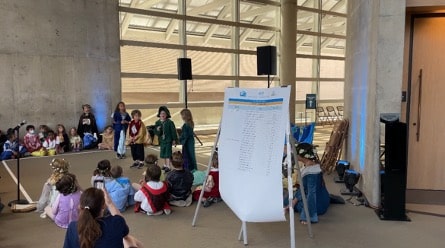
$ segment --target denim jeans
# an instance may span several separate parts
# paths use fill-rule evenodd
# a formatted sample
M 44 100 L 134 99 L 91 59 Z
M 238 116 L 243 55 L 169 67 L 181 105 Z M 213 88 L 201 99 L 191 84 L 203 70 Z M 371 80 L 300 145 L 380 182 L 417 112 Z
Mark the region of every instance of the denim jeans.
M 323 181 L 323 177 L 322 172 L 318 174 L 309 174 L 303 177 L 303 185 L 307 201 L 308 210 L 310 218 L 309 218 L 312 223 L 318 222 L 318 215 L 322 215 L 326 212 L 329 205 L 330 200 L 328 191 L 327 191 Z M 297 203 L 294 207 L 294 210 L 300 213 L 300 221 L 307 221 L 306 212 L 305 214 L 304 207 L 300 188 L 294 193 L 294 199 L 297 199 Z

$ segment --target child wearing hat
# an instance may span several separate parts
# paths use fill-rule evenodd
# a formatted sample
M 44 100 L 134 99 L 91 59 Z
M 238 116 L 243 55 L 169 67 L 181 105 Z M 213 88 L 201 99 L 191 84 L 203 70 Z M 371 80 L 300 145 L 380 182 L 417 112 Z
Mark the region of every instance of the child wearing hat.
M 327 210 L 329 206 L 330 200 L 329 194 L 326 188 L 316 149 L 312 144 L 304 143 L 299 143 L 296 148 L 298 161 L 303 163 L 304 166 L 301 168 L 302 184 L 307 201 L 309 217 L 306 216 L 302 199 L 302 196 L 300 188 L 296 190 L 292 204 L 294 211 L 300 212 L 300 222 L 307 225 L 307 221 L 311 221 L 311 223 L 318 223 L 318 215 L 324 214 Z
M 172 155 L 172 146 L 178 144 L 178 138 L 175 125 L 171 118 L 170 112 L 166 106 L 161 106 L 158 111 L 158 115 L 159 119 L 155 124 L 155 128 L 154 133 L 159 137 L 160 151 L 160 158 L 164 159 L 165 163 L 162 170 L 170 171 L 171 167 L 171 163 L 170 159 Z

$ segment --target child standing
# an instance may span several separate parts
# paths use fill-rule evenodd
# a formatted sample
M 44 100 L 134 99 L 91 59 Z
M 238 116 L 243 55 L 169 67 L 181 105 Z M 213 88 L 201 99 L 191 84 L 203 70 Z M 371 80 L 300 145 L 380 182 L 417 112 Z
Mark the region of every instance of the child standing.
M 32 154 L 30 155 L 37 156 L 41 156 L 40 150 L 42 146 L 39 138 L 35 133 L 35 127 L 32 125 L 27 125 L 26 128 L 27 133 L 25 134 L 24 139 L 24 144 L 28 152 Z
M 193 175 L 190 171 L 183 168 L 183 157 L 180 151 L 177 151 L 172 154 L 172 161 L 173 169 L 167 174 L 166 178 L 169 188 L 170 196 L 169 201 L 170 205 L 178 206 L 180 207 L 189 206 L 192 202 L 192 198 L 191 189 L 194 179 Z
M 156 165 L 148 165 L 145 175 L 145 180 L 141 180 L 140 184 L 133 184 L 133 188 L 138 191 L 135 194 L 134 199 L 136 202 L 135 208 L 135 212 L 143 211 L 149 215 L 160 215 L 164 213 L 168 216 L 171 212 L 171 209 L 168 203 L 169 195 L 167 184 L 164 182 L 160 181 L 161 169 Z
M 77 152 L 81 150 L 82 144 L 82 140 L 80 136 L 79 134 L 78 136 L 77 129 L 74 127 L 73 126 L 70 130 L 70 138 L 69 138 L 71 150 L 75 152 Z
M 163 158 L 165 163 L 163 167 L 163 170 L 169 171 L 171 167 L 170 164 L 170 159 L 172 155 L 172 145 L 176 145 L 178 139 L 174 122 L 170 120 L 171 116 L 169 111 L 166 106 L 161 106 L 158 111 L 158 115 L 159 119 L 155 124 L 155 134 L 159 137 L 160 151 L 160 158 Z
M 78 209 L 81 193 L 77 186 L 78 184 L 75 175 L 67 173 L 56 183 L 56 189 L 59 193 L 56 198 L 52 206 L 47 206 L 45 209 L 45 214 L 53 220 L 56 224 L 58 226 L 66 229 L 71 221 L 78 221 Z
M 219 189 L 219 184 L 218 153 L 215 151 L 212 158 L 212 166 L 207 177 L 203 186 L 199 186 L 194 192 L 193 195 L 194 200 L 198 201 L 202 190 L 204 189 L 204 191 L 202 201 L 204 207 L 207 207 L 214 203 L 222 201 Z
M 48 133 L 47 137 L 43 143 L 43 147 L 45 151 L 46 155 L 53 156 L 56 154 L 56 140 L 55 136 L 54 131 L 50 130 Z
M 141 119 L 141 110 L 133 110 L 131 113 L 133 120 L 130 122 L 128 132 L 129 144 L 131 148 L 131 152 L 134 163 L 131 167 L 135 167 L 142 168 L 144 165 L 144 157 L 145 159 L 144 147 L 147 137 L 147 130 L 145 125 Z
M 134 200 L 135 191 L 132 187 L 129 178 L 122 176 L 123 172 L 122 167 L 118 166 L 112 166 L 110 172 L 113 179 L 105 184 L 108 193 L 112 200 L 115 205 L 119 210 L 121 212 L 125 211 L 128 206 L 134 205 L 135 201 Z
M 46 182 L 44 183 L 41 195 L 37 204 L 37 208 L 36 212 L 43 212 L 46 206 L 51 206 L 57 196 L 59 192 L 56 189 L 55 183 L 61 179 L 63 175 L 67 174 L 69 170 L 69 164 L 66 160 L 58 158 L 54 158 L 50 164 L 52 171 L 52 173 Z M 40 216 L 43 218 L 47 217 L 46 216 L 45 212 Z
M 116 107 L 114 113 L 112 114 L 114 133 L 114 150 L 118 154 L 116 154 L 118 159 L 122 159 L 125 158 L 125 138 L 126 130 L 131 119 L 130 115 L 126 112 L 125 102 L 119 102 Z
M 188 170 L 193 172 L 193 171 L 197 170 L 197 166 L 195 154 L 195 144 L 194 133 L 193 128 L 194 130 L 194 124 L 192 114 L 189 109 L 183 109 L 180 113 L 184 123 L 181 129 L 181 134 L 179 140 L 182 146 L 182 151 L 184 162 L 184 168 Z
M 93 113 L 91 113 L 91 106 L 88 104 L 83 104 L 82 107 L 83 112 L 81 116 L 80 117 L 77 129 L 78 134 L 79 134 L 83 141 L 85 135 L 92 136 L 96 138 L 96 142 L 97 142 L 97 136 L 98 130 L 95 117 Z M 94 147 L 98 144 L 94 142 L 88 143 L 90 144 L 84 146 L 84 149 L 89 149 Z M 86 144 L 86 142 L 83 143 Z
M 102 142 L 98 144 L 98 148 L 100 149 L 109 150 L 113 150 L 114 144 L 114 133 L 113 128 L 111 125 L 107 125 L 109 126 L 106 126 L 104 132 L 101 134 L 102 138 Z
M 56 152 L 57 154 L 61 154 L 68 151 L 69 149 L 69 139 L 65 129 L 64 125 L 60 124 L 57 125 L 56 145 Z

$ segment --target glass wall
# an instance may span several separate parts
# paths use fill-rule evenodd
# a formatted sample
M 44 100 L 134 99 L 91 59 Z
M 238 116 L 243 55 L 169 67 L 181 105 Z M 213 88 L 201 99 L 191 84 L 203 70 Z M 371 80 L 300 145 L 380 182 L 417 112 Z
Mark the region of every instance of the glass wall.
M 269 45 L 277 46 L 277 75 L 270 76 L 273 85 L 280 85 L 279 71 L 281 19 L 281 0 L 120 0 L 121 56 L 122 97 L 125 102 L 156 111 L 156 106 L 167 103 L 180 109 L 187 102 L 193 108 L 204 108 L 208 102 L 218 103 L 212 107 L 222 107 L 224 89 L 228 87 L 267 87 L 267 76 L 257 76 L 256 47 Z M 296 95 L 297 105 L 303 105 L 306 94 L 316 93 L 320 104 L 341 104 L 343 97 L 345 41 L 346 37 L 346 10 L 347 0 L 298 0 L 296 12 L 297 19 L 296 26 Z M 193 79 L 178 80 L 178 71 L 177 58 L 191 58 Z M 197 124 L 206 124 L 219 121 L 220 116 L 211 120 L 207 117 L 202 123 L 197 119 Z

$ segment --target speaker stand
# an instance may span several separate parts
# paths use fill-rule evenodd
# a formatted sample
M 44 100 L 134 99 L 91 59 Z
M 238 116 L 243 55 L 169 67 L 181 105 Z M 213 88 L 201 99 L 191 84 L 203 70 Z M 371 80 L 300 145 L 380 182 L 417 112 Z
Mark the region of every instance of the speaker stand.
M 361 196 L 362 193 L 357 189 L 354 187 L 352 192 L 350 191 L 348 190 L 350 189 L 344 188 L 340 190 L 341 195 L 359 196 Z
M 337 183 L 344 183 L 344 179 L 340 177 L 334 177 L 334 182 Z
M 30 203 L 26 200 L 22 199 L 20 199 L 20 158 L 21 157 L 20 150 L 20 143 L 19 139 L 20 135 L 19 132 L 21 125 L 19 124 L 15 129 L 16 134 L 17 150 L 17 156 L 16 160 L 17 168 L 17 196 L 16 200 L 14 200 L 8 203 L 9 208 L 15 204 L 21 205 L 22 204 L 26 204 Z
M 267 80 L 268 84 L 268 88 L 270 88 L 270 74 L 268 74 L 268 82 Z
M 381 209 L 376 209 L 375 212 L 379 218 L 381 220 L 398 221 L 411 221 L 410 219 L 405 213 L 399 216 L 395 216 L 385 215 L 385 214 L 384 210 L 380 208 Z
M 184 80 L 184 96 L 185 106 L 186 110 L 188 107 L 188 103 L 187 94 L 188 96 L 187 87 L 187 80 Z

